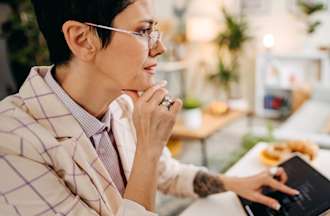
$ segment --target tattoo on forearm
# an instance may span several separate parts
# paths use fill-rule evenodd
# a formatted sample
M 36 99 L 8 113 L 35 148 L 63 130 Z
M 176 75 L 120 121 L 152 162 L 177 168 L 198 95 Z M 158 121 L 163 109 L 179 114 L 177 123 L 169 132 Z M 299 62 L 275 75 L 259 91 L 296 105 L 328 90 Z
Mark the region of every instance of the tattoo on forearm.
M 197 173 L 193 182 L 194 192 L 200 197 L 206 197 L 212 194 L 224 192 L 226 191 L 223 183 L 220 179 L 218 175 L 209 173 L 204 171 L 201 171 Z

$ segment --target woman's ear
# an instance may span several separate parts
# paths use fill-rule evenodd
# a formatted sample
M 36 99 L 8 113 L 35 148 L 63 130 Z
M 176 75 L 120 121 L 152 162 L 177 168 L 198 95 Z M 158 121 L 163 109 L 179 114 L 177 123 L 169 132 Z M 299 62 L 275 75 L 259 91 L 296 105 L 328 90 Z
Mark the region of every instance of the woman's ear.
M 98 39 L 96 34 L 91 29 L 88 25 L 75 21 L 68 21 L 63 24 L 62 29 L 65 39 L 70 49 L 74 56 L 75 57 L 81 60 L 86 62 L 91 61 L 95 58 L 97 51 L 100 49 L 101 45 L 99 40 Z

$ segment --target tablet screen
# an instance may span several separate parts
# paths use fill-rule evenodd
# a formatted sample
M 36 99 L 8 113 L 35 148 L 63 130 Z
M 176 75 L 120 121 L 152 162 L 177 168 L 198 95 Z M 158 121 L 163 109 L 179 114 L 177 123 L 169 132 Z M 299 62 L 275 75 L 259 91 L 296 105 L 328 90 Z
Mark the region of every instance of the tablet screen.
M 302 159 L 297 156 L 295 156 L 279 166 L 286 170 L 288 177 L 288 181 L 286 184 L 300 191 L 300 195 L 295 196 L 291 196 L 275 191 L 275 192 L 269 189 L 264 189 L 263 193 L 278 200 L 282 207 L 278 212 L 263 205 L 257 204 L 240 198 L 246 212 L 250 215 L 273 215 L 296 216 L 317 216 L 327 211 L 330 207 L 330 181 L 318 172 Z

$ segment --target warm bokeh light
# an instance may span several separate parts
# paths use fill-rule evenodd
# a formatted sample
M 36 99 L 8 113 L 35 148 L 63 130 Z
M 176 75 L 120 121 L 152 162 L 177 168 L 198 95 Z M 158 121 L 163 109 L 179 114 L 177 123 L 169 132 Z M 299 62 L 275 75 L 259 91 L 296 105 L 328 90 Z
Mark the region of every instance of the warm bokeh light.
M 187 36 L 189 41 L 194 42 L 209 42 L 213 40 L 217 36 L 218 30 L 218 26 L 216 22 L 212 19 L 208 17 L 192 17 L 187 20 Z
M 273 48 L 275 44 L 275 40 L 273 35 L 271 34 L 266 34 L 263 38 L 263 46 L 268 49 L 269 49 Z

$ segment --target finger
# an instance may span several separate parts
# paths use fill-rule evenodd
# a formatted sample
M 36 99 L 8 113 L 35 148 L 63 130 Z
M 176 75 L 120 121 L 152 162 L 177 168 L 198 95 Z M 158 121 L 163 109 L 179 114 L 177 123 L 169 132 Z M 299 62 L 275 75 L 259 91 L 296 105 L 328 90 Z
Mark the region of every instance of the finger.
M 155 107 L 160 105 L 160 104 L 163 100 L 166 95 L 168 94 L 168 90 L 167 90 L 163 88 L 159 89 L 152 95 L 152 96 L 148 102 L 149 102 L 151 106 Z
M 275 175 L 277 178 L 278 176 L 279 181 L 282 183 L 283 183 L 287 182 L 288 178 L 287 174 L 283 168 L 281 167 L 280 167 Z
M 162 82 L 156 85 L 155 85 L 144 92 L 142 96 L 141 95 L 140 99 L 146 102 L 148 102 L 152 97 L 156 91 L 160 89 L 165 87 L 167 85 L 167 81 L 162 81 Z
M 286 194 L 293 195 L 298 195 L 299 193 L 300 192 L 296 190 L 287 186 L 284 184 L 270 177 L 268 181 L 267 185 L 274 189 Z
M 179 113 L 182 108 L 183 103 L 182 102 L 180 99 L 175 99 L 174 102 L 175 103 L 171 106 L 169 111 L 176 115 Z
M 254 196 L 253 200 L 252 201 L 265 205 L 273 209 L 278 211 L 279 209 L 280 211 L 281 206 L 278 201 L 274 199 L 261 194 L 262 193 L 256 193 Z

